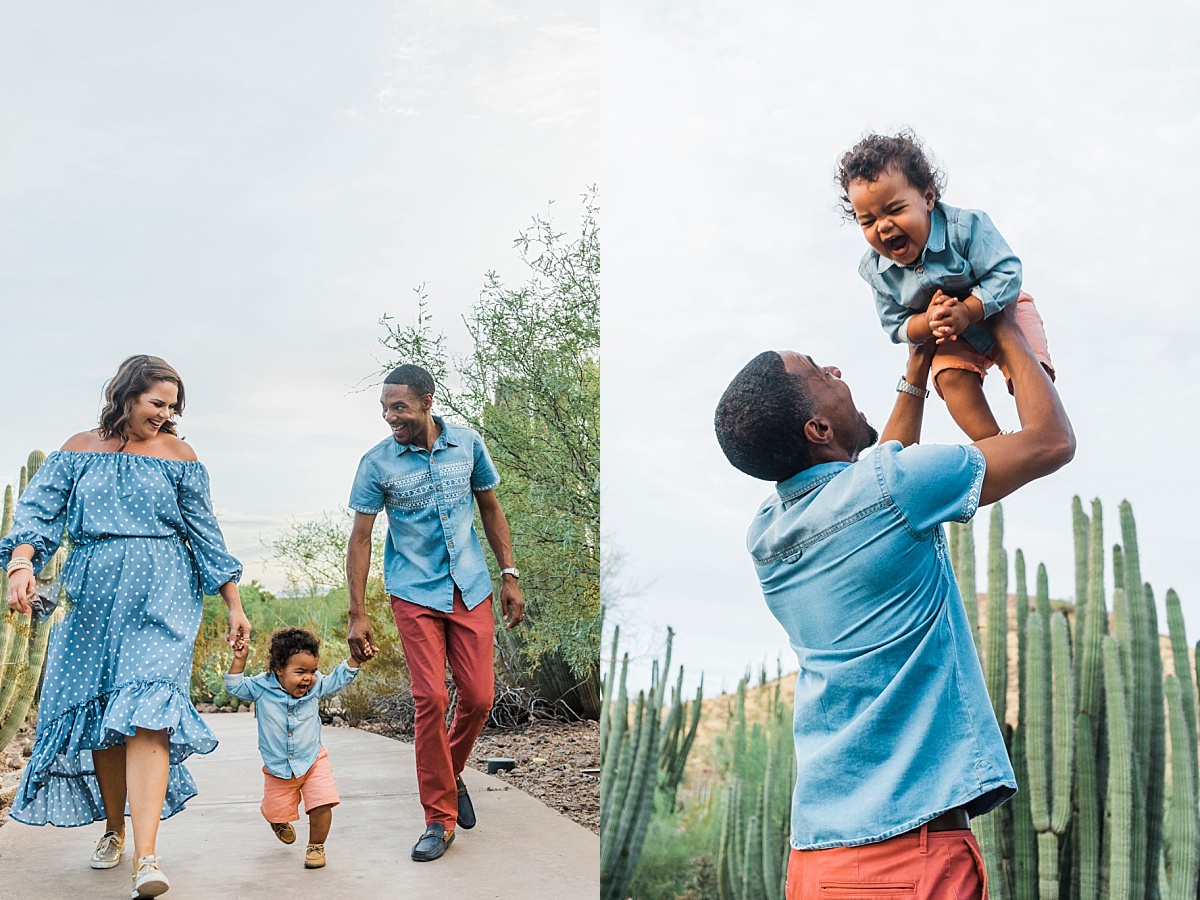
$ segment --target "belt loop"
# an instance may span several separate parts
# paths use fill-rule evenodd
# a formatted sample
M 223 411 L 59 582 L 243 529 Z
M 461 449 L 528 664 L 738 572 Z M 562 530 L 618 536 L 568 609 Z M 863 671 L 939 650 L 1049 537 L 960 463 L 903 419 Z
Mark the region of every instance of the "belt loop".
M 928 854 L 928 823 L 924 823 L 920 828 L 919 845 L 919 852 L 923 855 Z

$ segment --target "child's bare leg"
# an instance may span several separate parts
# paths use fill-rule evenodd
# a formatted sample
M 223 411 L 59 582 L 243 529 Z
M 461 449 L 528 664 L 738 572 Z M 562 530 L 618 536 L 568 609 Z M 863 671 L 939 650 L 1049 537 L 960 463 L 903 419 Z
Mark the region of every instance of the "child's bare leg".
M 1001 431 L 984 396 L 981 378 L 974 372 L 966 369 L 946 368 L 937 373 L 937 384 L 945 400 L 947 408 L 957 425 L 974 441 L 997 435 Z
M 332 818 L 332 804 L 327 804 L 313 809 L 308 813 L 310 830 L 309 839 L 309 844 L 324 844 L 330 830 Z

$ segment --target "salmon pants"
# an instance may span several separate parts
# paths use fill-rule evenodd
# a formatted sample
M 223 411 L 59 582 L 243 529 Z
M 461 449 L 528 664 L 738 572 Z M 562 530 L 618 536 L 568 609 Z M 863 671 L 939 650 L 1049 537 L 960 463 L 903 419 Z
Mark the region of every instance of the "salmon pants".
M 983 860 L 975 837 L 970 830 L 929 831 L 923 826 L 919 831 L 909 832 L 880 842 L 851 847 L 841 847 L 819 850 L 791 850 L 788 864 L 786 900 L 950 900 L 987 900 L 987 886 Z
M 427 825 L 440 823 L 449 831 L 455 828 L 457 816 L 456 778 L 461 774 L 491 709 L 494 693 L 493 644 L 494 623 L 491 596 L 468 611 L 457 586 L 454 590 L 452 612 L 446 613 L 392 597 L 391 606 L 410 673 L 415 710 L 415 753 L 419 794 Z M 444 720 L 449 702 L 445 674 L 448 662 L 457 691 L 457 706 L 448 734 Z
M 980 354 L 965 339 L 946 342 L 937 346 L 931 365 L 931 376 L 939 396 L 944 396 L 938 384 L 938 376 L 946 369 L 961 369 L 974 372 L 982 382 L 988 369 L 994 364 L 998 365 L 1006 380 L 1008 391 L 1012 395 L 1013 389 L 1006 361 L 993 350 L 993 357 Z M 1050 357 L 1043 321 L 1030 295 L 1023 291 L 1019 293 L 1015 312 L 1017 323 L 1027 340 L 1033 353 L 1054 382 L 1055 370 Z

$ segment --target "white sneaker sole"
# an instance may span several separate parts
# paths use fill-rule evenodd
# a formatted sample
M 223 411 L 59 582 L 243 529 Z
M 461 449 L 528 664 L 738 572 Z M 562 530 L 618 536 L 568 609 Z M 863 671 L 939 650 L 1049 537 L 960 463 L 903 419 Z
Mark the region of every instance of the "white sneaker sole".
M 114 861 L 99 860 L 94 858 L 90 860 L 90 867 L 94 869 L 108 869 L 116 867 L 121 862 L 121 858 L 119 855 Z
M 139 885 L 134 887 L 131 894 L 131 900 L 144 900 L 144 898 L 152 898 L 160 896 L 169 890 L 169 883 L 166 878 L 160 874 L 152 876 L 146 879 Z

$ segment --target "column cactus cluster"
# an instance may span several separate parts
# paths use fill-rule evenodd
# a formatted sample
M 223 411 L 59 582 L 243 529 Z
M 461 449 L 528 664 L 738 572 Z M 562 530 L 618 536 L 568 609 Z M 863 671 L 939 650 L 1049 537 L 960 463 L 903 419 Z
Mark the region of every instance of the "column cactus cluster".
M 623 658 L 617 675 L 619 628 L 614 628 L 611 656 L 603 684 L 600 725 L 601 806 L 601 900 L 626 900 L 658 794 L 672 804 L 698 727 L 702 684 L 688 712 L 682 701 L 682 667 L 664 716 L 666 674 L 669 670 L 673 633 L 669 629 L 665 657 L 661 669 L 657 660 L 653 663 L 650 690 L 640 691 L 631 717 L 627 685 L 628 653 Z
M 1021 794 L 1012 803 L 972 822 L 988 865 L 990 895 L 1001 900 L 1092 900 L 1098 898 L 1149 900 L 1196 900 L 1200 878 L 1200 770 L 1196 683 L 1178 596 L 1171 590 L 1165 596 L 1173 675 L 1164 676 L 1154 592 L 1142 579 L 1136 527 L 1129 503 L 1119 506 L 1121 543 L 1105 548 L 1102 504 L 1094 500 L 1089 517 L 1077 496 L 1072 503 L 1075 556 L 1075 603 L 1051 604 L 1045 569 L 1039 565 L 1036 603 L 1030 608 L 1023 553 L 1016 553 L 1015 617 L 1009 613 L 1002 513 L 995 507 L 991 520 L 986 612 L 980 617 L 974 587 L 974 542 L 971 524 L 951 527 L 951 553 L 970 621 L 983 623 L 975 639 L 995 715 L 1008 743 Z M 1017 629 L 1017 710 L 1008 709 L 1008 632 Z M 1113 559 L 1110 620 L 1104 562 Z
M 719 769 L 724 782 L 720 805 L 721 825 L 716 851 L 716 883 L 718 900 L 783 900 L 788 859 L 791 803 L 795 776 L 795 755 L 793 739 L 791 706 L 782 700 L 780 679 L 770 692 L 765 712 L 756 716 L 757 721 L 748 725 L 745 706 L 747 679 L 743 678 L 733 699 L 720 752 Z
M 61 605 L 49 619 L 41 621 L 9 611 L 5 603 L 3 619 L 0 625 L 0 751 L 5 748 L 25 722 L 34 705 L 39 688 L 50 632 L 64 614 Z M 7 535 L 12 529 L 15 502 L 46 457 L 43 452 L 34 450 L 20 471 L 15 494 L 11 485 L 5 487 L 3 507 L 0 517 L 0 537 Z M 61 547 L 37 575 L 40 584 L 51 583 L 57 578 L 66 555 L 66 549 Z M 7 577 L 0 571 L 0 597 L 7 597 Z

